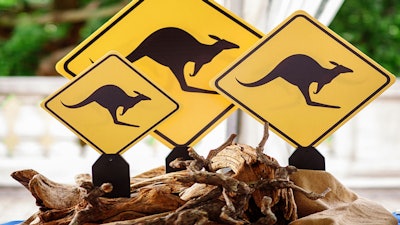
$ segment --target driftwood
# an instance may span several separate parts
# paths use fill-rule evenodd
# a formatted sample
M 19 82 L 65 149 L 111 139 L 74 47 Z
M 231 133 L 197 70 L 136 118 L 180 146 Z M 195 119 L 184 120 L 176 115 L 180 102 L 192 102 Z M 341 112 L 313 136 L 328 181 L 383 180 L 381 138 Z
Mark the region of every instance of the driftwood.
M 99 187 L 94 187 L 88 174 L 77 175 L 76 185 L 68 185 L 55 183 L 37 172 L 32 170 L 15 171 L 11 176 L 18 181 L 32 193 L 40 210 L 24 222 L 24 225 L 70 225 L 93 224 L 125 225 L 138 224 L 286 224 L 297 219 L 297 208 L 293 193 L 295 191 L 303 193 L 307 198 L 314 199 L 323 198 L 330 188 L 320 194 L 309 192 L 297 186 L 289 179 L 289 175 L 296 172 L 296 168 L 291 166 L 283 167 L 273 158 L 263 154 L 264 146 L 268 138 L 268 124 L 266 124 L 263 138 L 260 143 L 255 149 L 247 145 L 233 143 L 235 135 L 231 136 L 227 141 L 218 148 L 210 151 L 209 155 L 205 158 L 199 155 L 192 148 L 188 149 L 190 156 L 194 159 L 185 161 L 178 159 L 170 163 L 172 167 L 182 168 L 181 171 L 166 174 L 162 167 L 147 172 L 131 178 L 131 198 L 106 198 L 102 196 L 112 190 L 112 184 L 107 183 Z

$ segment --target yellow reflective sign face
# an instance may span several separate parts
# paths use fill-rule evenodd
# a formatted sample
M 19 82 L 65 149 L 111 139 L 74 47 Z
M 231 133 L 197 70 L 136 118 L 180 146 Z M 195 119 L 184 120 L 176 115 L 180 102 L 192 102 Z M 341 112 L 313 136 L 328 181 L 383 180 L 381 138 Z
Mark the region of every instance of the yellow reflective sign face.
M 176 111 L 178 110 L 178 104 L 168 95 L 151 82 L 141 73 L 134 69 L 126 59 L 115 52 L 108 54 L 90 67 L 80 75 L 76 77 L 55 93 L 42 102 L 42 107 L 76 134 L 83 140 L 101 153 L 112 154 L 121 154 L 144 137 L 156 127 Z
M 394 76 L 332 31 L 304 12 L 298 11 L 282 23 L 224 72 L 215 79 L 212 83 L 218 91 L 261 122 L 268 121 L 275 132 L 294 146 L 316 146 L 396 81 Z
M 233 104 L 215 92 L 209 85 L 210 80 L 260 39 L 263 34 L 213 1 L 191 0 L 144 0 L 142 1 L 133 1 L 72 51 L 57 64 L 57 71 L 67 77 L 71 78 L 102 56 L 109 50 L 116 50 L 126 57 L 133 66 L 143 72 L 149 79 L 169 93 L 180 105 L 180 110 L 169 118 L 157 128 L 153 135 L 159 140 L 169 147 L 194 145 L 207 133 L 236 109 Z

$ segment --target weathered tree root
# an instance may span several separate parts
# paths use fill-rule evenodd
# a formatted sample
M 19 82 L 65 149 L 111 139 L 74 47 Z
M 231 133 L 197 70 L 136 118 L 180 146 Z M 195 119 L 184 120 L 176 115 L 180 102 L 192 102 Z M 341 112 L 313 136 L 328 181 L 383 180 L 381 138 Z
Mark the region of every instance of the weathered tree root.
M 264 154 L 264 146 L 268 138 L 268 124 L 266 123 L 263 138 L 255 149 L 247 145 L 233 143 L 236 135 L 231 135 L 228 140 L 216 149 L 210 151 L 206 158 L 197 154 L 193 148 L 188 149 L 189 155 L 194 159 L 185 161 L 177 159 L 170 164 L 184 170 L 164 175 L 164 170 L 156 169 L 137 176 L 131 179 L 131 198 L 104 198 L 104 194 L 112 191 L 112 185 L 108 183 L 104 184 L 100 187 L 94 187 L 90 175 L 85 174 L 79 175 L 76 179 L 76 185 L 66 185 L 53 182 L 37 172 L 32 170 L 17 171 L 11 175 L 33 194 L 40 211 L 25 221 L 23 225 L 71 225 L 94 224 L 122 225 L 141 224 L 148 225 L 155 224 L 160 225 L 181 224 L 265 224 L 269 225 L 278 224 L 286 224 L 297 219 L 297 208 L 293 192 L 298 192 L 313 200 L 322 198 L 329 192 L 329 188 L 321 194 L 310 192 L 296 185 L 289 179 L 289 175 L 298 171 L 294 166 L 281 167 L 275 159 Z

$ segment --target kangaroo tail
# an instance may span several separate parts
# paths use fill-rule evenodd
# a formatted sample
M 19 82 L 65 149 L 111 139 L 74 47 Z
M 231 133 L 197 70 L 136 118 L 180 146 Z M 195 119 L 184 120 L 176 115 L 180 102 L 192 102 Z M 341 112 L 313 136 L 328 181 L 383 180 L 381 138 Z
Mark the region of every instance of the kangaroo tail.
M 133 63 L 134 62 L 141 58 L 145 55 L 142 50 L 143 49 L 140 44 L 136 49 L 135 49 L 126 57 L 129 61 Z
M 79 108 L 84 106 L 94 101 L 94 100 L 91 99 L 91 96 L 89 96 L 89 97 L 82 101 L 76 104 L 70 105 L 68 105 L 64 103 L 61 100 L 61 102 L 65 107 L 72 108 Z
M 255 87 L 260 86 L 269 82 L 277 78 L 277 74 L 276 76 L 274 73 L 270 73 L 268 74 L 259 80 L 255 81 L 256 82 L 245 83 L 241 81 L 236 78 L 237 82 L 244 86 L 249 87 Z

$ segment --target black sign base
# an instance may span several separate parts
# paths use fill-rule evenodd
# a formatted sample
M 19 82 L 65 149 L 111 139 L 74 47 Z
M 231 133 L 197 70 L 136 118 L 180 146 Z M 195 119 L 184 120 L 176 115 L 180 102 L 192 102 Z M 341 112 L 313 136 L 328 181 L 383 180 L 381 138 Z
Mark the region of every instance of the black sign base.
M 318 150 L 313 147 L 298 147 L 290 157 L 289 160 L 289 165 L 295 166 L 296 168 L 300 169 L 321 170 L 325 170 L 325 160 L 323 155 L 318 152 Z
M 190 147 L 186 146 L 177 146 L 173 148 L 173 149 L 170 153 L 166 158 L 166 173 L 174 172 L 179 171 L 184 169 L 174 168 L 173 168 L 168 164 L 174 160 L 178 158 L 180 158 L 184 160 L 192 160 L 193 158 L 189 156 L 187 149 Z
M 97 161 L 93 164 L 92 169 L 92 178 L 94 186 L 100 187 L 103 183 L 111 183 L 114 189 L 109 193 L 105 194 L 104 197 L 114 198 L 121 197 L 130 197 L 130 179 L 129 164 L 123 159 L 121 155 L 117 154 L 102 154 Z

